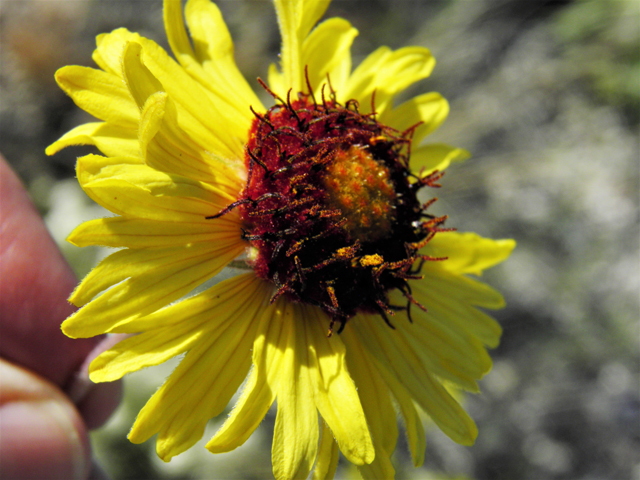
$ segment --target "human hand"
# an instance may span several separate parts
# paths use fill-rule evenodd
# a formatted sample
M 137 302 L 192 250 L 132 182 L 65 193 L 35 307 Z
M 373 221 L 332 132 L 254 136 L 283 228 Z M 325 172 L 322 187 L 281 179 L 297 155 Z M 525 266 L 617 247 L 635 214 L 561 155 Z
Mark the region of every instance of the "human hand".
M 94 385 L 88 379 L 87 366 L 96 351 L 102 350 L 101 338 L 72 340 L 61 334 L 60 323 L 75 310 L 66 300 L 76 284 L 75 276 L 57 248 L 17 176 L 0 155 L 0 479 L 78 479 L 99 478 L 96 470 L 92 468 L 88 431 L 104 423 L 119 403 L 122 389 L 119 382 Z

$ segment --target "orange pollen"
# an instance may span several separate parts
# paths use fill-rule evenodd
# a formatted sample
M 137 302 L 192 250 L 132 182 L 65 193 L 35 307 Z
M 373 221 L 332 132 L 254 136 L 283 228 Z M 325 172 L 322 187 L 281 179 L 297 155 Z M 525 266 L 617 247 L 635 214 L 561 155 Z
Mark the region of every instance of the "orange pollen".
M 390 174 L 388 169 L 382 162 L 376 161 L 366 147 L 352 145 L 347 149 L 337 149 L 331 163 L 328 167 L 324 181 L 331 207 L 339 209 L 346 219 L 345 227 L 351 236 L 364 242 L 380 240 L 389 234 L 395 217 L 394 203 L 396 194 L 389 178 Z

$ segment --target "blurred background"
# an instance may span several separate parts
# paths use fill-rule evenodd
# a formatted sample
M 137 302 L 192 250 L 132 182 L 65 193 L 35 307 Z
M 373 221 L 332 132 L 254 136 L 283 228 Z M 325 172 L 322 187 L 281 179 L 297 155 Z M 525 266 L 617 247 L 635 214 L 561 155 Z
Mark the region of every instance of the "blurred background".
M 613 480 L 640 479 L 640 221 L 640 128 L 640 2 L 633 0 L 544 1 L 540 0 L 336 0 L 326 16 L 345 16 L 361 32 L 353 48 L 354 66 L 377 46 L 423 45 L 431 49 L 438 62 L 432 77 L 412 88 L 405 96 L 431 90 L 439 91 L 451 102 L 451 117 L 430 139 L 470 149 L 474 158 L 448 169 L 435 211 L 450 215 L 449 226 L 495 238 L 516 238 L 518 247 L 509 261 L 485 274 L 485 280 L 503 292 L 509 306 L 495 315 L 505 329 L 501 345 L 492 353 L 496 367 L 481 383 L 483 394 L 466 397 L 465 403 L 481 432 L 472 448 L 457 446 L 435 428 L 429 428 L 425 466 L 415 470 L 402 437 L 395 455 L 397 479 L 472 479 L 483 480 L 554 479 Z M 55 238 L 80 278 L 107 252 L 73 247 L 63 240 L 79 222 L 106 214 L 83 194 L 74 178 L 74 158 L 91 152 L 90 148 L 70 148 L 48 159 L 43 149 L 73 126 L 92 120 L 58 89 L 52 77 L 56 69 L 67 64 L 90 65 L 96 35 L 123 26 L 166 45 L 160 1 L 109 0 L 0 1 L 0 150 L 23 179 Z M 270 450 L 274 411 L 244 446 L 227 455 L 212 456 L 200 444 L 166 464 L 155 457 L 153 440 L 141 445 L 130 444 L 125 437 L 138 411 L 176 364 L 141 371 L 125 379 L 125 401 L 106 426 L 92 434 L 97 460 L 113 479 L 259 479 L 271 477 Z M 277 56 L 280 39 L 271 3 L 265 0 L 230 0 L 218 2 L 235 40 L 237 62 L 254 86 Z M 338 478 L 359 478 L 354 469 L 341 461 Z M 226 415 L 212 421 L 207 435 L 211 435 Z

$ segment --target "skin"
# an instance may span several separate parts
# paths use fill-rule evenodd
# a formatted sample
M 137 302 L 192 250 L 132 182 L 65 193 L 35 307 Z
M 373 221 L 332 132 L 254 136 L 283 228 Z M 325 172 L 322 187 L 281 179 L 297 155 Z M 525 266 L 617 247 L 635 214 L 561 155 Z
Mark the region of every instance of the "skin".
M 88 431 L 104 423 L 119 403 L 121 395 L 120 382 L 95 385 L 88 380 L 87 363 L 113 341 L 100 338 L 73 340 L 64 336 L 60 329 L 61 322 L 76 309 L 66 300 L 77 283 L 77 279 L 59 251 L 19 179 L 0 155 L 0 479 L 71 479 L 104 478 L 97 468 L 92 465 Z

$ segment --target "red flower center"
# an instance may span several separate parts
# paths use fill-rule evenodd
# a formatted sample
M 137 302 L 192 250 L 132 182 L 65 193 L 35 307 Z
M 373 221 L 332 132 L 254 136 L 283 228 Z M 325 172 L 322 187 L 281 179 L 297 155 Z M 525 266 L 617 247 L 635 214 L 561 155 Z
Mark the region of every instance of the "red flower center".
M 399 309 L 408 309 L 414 301 L 407 280 L 415 277 L 423 260 L 435 260 L 418 252 L 440 228 L 445 218 L 428 215 L 418 199 L 417 192 L 423 186 L 438 186 L 439 173 L 417 178 L 410 173 L 408 163 L 412 129 L 406 132 L 398 132 L 377 122 L 374 114 L 361 115 L 354 100 L 342 106 L 333 97 L 318 103 L 312 95 L 299 94 L 297 100 L 281 100 L 263 115 L 256 114 L 246 147 L 247 185 L 239 199 L 214 217 L 220 216 L 237 206 L 244 222 L 242 236 L 252 247 L 250 263 L 258 276 L 275 284 L 277 290 L 271 301 L 284 294 L 292 300 L 319 306 L 332 317 L 330 335 L 335 321 L 340 322 L 340 332 L 350 317 L 359 312 L 379 313 L 390 326 L 388 315 Z M 391 305 L 387 293 L 398 288 L 408 300 L 405 306 Z

